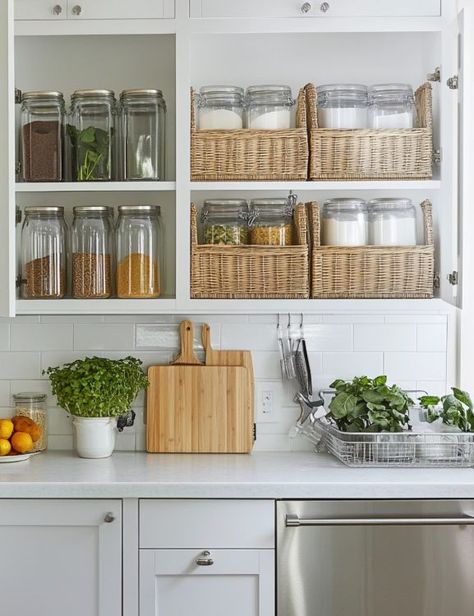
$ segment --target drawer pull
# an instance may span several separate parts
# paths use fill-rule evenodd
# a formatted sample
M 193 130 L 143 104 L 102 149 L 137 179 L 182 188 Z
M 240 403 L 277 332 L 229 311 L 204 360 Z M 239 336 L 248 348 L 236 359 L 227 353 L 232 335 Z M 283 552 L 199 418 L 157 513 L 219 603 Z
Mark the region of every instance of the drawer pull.
M 201 566 L 210 566 L 214 564 L 214 560 L 210 557 L 210 552 L 206 550 L 202 552 L 200 556 L 196 560 L 196 565 Z
M 72 9 L 72 14 L 76 16 L 77 16 L 81 15 L 82 11 L 82 7 L 79 5 L 74 5 Z
M 326 13 L 330 8 L 330 4 L 327 2 L 323 2 L 320 7 L 321 12 Z
M 307 14 L 312 8 L 312 6 L 310 2 L 304 2 L 301 7 L 301 11 L 303 14 Z
M 106 523 L 110 523 L 114 522 L 115 518 L 114 514 L 110 512 L 109 512 L 105 514 L 104 518 L 104 522 Z
M 60 15 L 62 12 L 62 6 L 59 4 L 58 4 L 53 7 L 52 11 L 54 15 Z

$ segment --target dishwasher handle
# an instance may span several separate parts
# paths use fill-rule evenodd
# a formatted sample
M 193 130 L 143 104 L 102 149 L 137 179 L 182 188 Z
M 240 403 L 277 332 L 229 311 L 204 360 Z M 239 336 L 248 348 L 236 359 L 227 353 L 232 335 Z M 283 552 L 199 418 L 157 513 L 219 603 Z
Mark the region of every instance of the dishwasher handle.
M 462 526 L 469 525 L 474 525 L 474 517 L 469 516 L 453 517 L 383 517 L 361 518 L 300 518 L 296 515 L 286 514 L 286 527 L 323 526 L 410 526 L 443 525 L 441 526 L 456 525 Z

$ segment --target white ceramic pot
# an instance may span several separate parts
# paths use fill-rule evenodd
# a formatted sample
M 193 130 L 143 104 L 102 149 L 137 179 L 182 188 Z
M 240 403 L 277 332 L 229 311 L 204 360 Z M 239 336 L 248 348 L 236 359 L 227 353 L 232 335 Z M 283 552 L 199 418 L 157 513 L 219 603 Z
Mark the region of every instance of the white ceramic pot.
M 111 456 L 115 447 L 116 431 L 117 422 L 115 418 L 95 418 L 77 417 L 73 416 L 75 448 L 79 456 L 83 458 L 105 458 Z

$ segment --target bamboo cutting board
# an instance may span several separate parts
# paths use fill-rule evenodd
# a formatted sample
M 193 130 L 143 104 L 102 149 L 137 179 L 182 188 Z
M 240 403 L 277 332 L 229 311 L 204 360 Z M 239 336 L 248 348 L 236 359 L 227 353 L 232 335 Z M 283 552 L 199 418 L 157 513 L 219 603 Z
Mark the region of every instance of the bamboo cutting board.
M 202 366 L 193 353 L 193 325 L 188 321 L 183 321 L 180 326 L 181 340 L 181 353 L 174 364 L 166 366 L 153 366 L 149 368 L 148 375 L 150 383 L 147 396 L 147 452 L 184 453 L 247 453 L 252 449 L 253 439 L 249 433 L 248 370 L 242 366 Z

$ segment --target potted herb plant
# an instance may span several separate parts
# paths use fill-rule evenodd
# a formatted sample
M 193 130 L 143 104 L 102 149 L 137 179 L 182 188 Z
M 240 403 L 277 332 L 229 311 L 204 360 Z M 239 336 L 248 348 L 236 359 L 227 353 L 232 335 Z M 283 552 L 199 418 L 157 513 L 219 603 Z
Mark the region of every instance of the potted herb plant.
M 78 455 L 85 458 L 100 458 L 109 457 L 113 452 L 117 427 L 117 419 L 127 413 L 140 390 L 145 389 L 148 385 L 148 380 L 143 371 L 141 361 L 132 357 L 117 360 L 95 357 L 78 360 L 58 367 L 49 367 L 44 373 L 48 375 L 53 393 L 57 398 L 59 406 L 72 416 L 75 435 L 75 444 Z
M 426 420 L 431 423 L 441 420 L 443 426 L 454 428 L 463 432 L 474 432 L 474 417 L 473 404 L 469 393 L 454 387 L 452 387 L 452 393 L 441 397 L 429 395 L 423 396 L 419 399 L 420 405 L 426 412 Z

